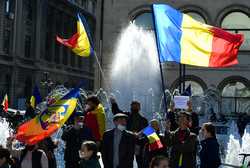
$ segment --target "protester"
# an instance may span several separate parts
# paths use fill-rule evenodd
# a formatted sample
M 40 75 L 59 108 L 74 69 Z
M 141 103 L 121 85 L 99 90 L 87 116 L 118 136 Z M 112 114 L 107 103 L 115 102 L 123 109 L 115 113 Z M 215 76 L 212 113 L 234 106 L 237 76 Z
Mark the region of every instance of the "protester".
M 9 153 L 8 149 L 0 147 L 0 168 L 10 168 L 8 167 L 12 164 L 12 160 L 10 156 L 10 151 Z
M 143 154 L 143 167 L 149 167 L 149 164 L 152 159 L 153 158 L 160 155 L 168 157 L 168 152 L 167 147 L 164 143 L 164 135 L 163 137 L 160 133 L 160 128 L 159 121 L 155 119 L 154 119 L 150 121 L 150 126 L 153 128 L 160 139 L 161 143 L 163 146 L 162 148 L 158 149 L 157 149 L 150 151 L 149 146 L 149 141 L 147 137 L 143 138 L 147 141 L 146 142 Z
M 45 152 L 48 159 L 49 167 L 50 168 L 57 168 L 56 159 L 54 153 L 54 149 L 58 148 L 57 147 L 58 141 L 53 141 L 51 137 L 49 137 L 45 139 L 39 143 L 39 149 L 45 150 L 43 151 Z
M 7 141 L 7 146 L 10 152 L 13 157 L 18 159 L 19 161 L 20 168 L 48 168 L 48 160 L 46 155 L 44 151 L 40 149 L 38 149 L 38 145 L 37 144 L 33 145 L 25 145 L 25 148 L 20 150 L 12 148 L 14 138 L 8 138 Z
M 115 127 L 114 129 L 107 131 L 104 133 L 102 145 L 102 149 L 101 154 L 102 152 L 102 158 L 104 166 L 104 168 L 133 168 L 134 153 L 135 145 L 135 135 L 128 131 L 126 131 L 127 120 L 128 116 L 124 114 L 120 113 L 118 113 L 114 116 L 113 120 Z
M 188 112 L 192 113 L 191 114 L 192 122 L 191 121 L 190 131 L 196 134 L 197 136 L 199 133 L 199 117 L 197 113 L 193 111 L 192 107 L 192 103 L 190 99 L 187 103 L 188 108 L 187 111 Z
M 169 120 L 170 124 L 171 122 L 170 131 L 175 131 L 178 127 L 178 125 L 176 121 L 176 117 L 175 104 L 176 103 L 172 102 L 170 104 L 170 108 L 168 109 L 167 118 L 167 123 Z
M 201 141 L 201 146 L 202 148 L 200 152 L 200 168 L 217 168 L 219 167 L 221 163 L 219 151 L 219 145 L 217 141 L 216 136 L 215 126 L 211 123 L 204 123 L 201 130 L 201 133 L 204 140 Z
M 221 124 L 225 124 L 229 121 L 226 119 L 226 117 L 223 113 L 219 113 L 219 117 L 218 121 L 221 122 L 223 123 Z
M 80 159 L 78 150 L 79 151 L 80 150 L 82 142 L 88 140 L 93 140 L 93 137 L 90 129 L 85 126 L 83 121 L 84 121 L 83 113 L 79 112 L 77 112 L 73 115 L 75 115 L 74 121 L 74 125 L 69 125 L 64 131 L 62 135 L 62 140 L 64 140 L 66 144 L 64 157 L 65 163 L 65 168 L 78 168 Z
M 153 158 L 150 164 L 150 167 L 148 168 L 170 168 L 169 163 L 169 161 L 167 157 L 163 156 L 157 156 Z
M 27 120 L 28 120 L 35 117 L 36 116 L 35 111 L 35 110 L 31 105 L 30 101 L 28 99 L 26 102 L 26 111 L 24 116 L 26 121 Z
M 168 121 L 166 125 L 165 140 L 167 147 L 172 147 L 170 155 L 170 167 L 177 168 L 177 167 L 186 168 L 195 168 L 196 166 L 196 161 L 197 143 L 198 145 L 197 137 L 194 133 L 190 132 L 189 127 L 189 125 L 191 121 L 191 116 L 189 112 L 181 111 L 183 112 L 179 112 L 178 124 L 179 126 L 176 131 L 172 132 L 170 132 L 170 124 Z
M 80 168 L 101 168 L 99 161 L 99 156 L 97 155 L 98 149 L 97 144 L 95 142 L 91 141 L 86 141 L 82 143 L 81 150 L 79 151 L 81 160 L 80 163 Z
M 244 133 L 247 123 L 248 125 L 248 120 L 247 113 L 239 113 L 238 119 L 237 122 L 238 131 L 241 137 L 245 134 Z
M 217 121 L 217 117 L 215 112 L 214 112 L 213 108 L 210 108 L 210 112 L 211 114 L 210 118 L 210 122 L 216 122 Z
M 148 122 L 147 119 L 140 114 L 140 109 L 141 107 L 139 102 L 137 101 L 132 101 L 131 106 L 131 112 L 124 112 L 120 110 L 116 102 L 117 101 L 113 98 L 110 99 L 112 106 L 112 111 L 114 115 L 118 113 L 123 113 L 127 115 L 128 115 L 127 128 L 127 130 L 137 133 L 141 131 L 143 129 L 148 126 Z M 140 144 L 136 144 L 135 149 L 136 160 L 138 167 L 139 168 L 143 168 L 143 151 L 144 145 L 139 143 Z
M 87 98 L 86 103 L 87 103 L 86 106 L 85 111 L 86 109 L 85 121 L 84 121 L 87 127 L 90 128 L 95 139 L 98 143 L 102 140 L 104 132 L 106 128 L 106 120 L 105 111 L 103 106 L 100 102 L 98 98 L 95 96 L 91 96 Z

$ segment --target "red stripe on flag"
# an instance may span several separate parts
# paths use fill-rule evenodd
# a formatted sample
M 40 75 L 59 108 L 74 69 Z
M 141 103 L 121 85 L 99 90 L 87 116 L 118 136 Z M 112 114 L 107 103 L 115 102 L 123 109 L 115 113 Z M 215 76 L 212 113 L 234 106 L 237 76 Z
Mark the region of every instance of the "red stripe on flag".
M 238 51 L 244 39 L 243 35 L 239 34 L 233 34 L 225 31 L 221 29 L 215 27 L 210 30 L 214 33 L 213 34 L 212 50 L 209 63 L 209 67 L 226 67 L 238 64 L 237 55 L 238 55 Z
M 157 150 L 158 149 L 163 148 L 163 146 L 160 140 L 156 140 L 158 141 L 153 142 L 155 143 L 149 144 L 149 151 Z
M 70 48 L 75 48 L 77 46 L 79 35 L 77 32 L 76 34 L 74 34 L 71 38 L 67 39 L 63 39 L 58 36 L 56 38 L 57 41 L 62 44 Z
M 5 100 L 4 105 L 4 111 L 7 112 L 8 110 L 8 100 Z

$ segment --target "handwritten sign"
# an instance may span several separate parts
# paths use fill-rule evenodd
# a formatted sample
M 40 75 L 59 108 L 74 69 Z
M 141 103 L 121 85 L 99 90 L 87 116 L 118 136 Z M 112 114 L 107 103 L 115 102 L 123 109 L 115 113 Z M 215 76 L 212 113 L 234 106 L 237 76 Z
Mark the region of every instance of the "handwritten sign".
M 177 109 L 187 109 L 188 108 L 187 103 L 189 100 L 189 96 L 174 96 L 174 101 L 176 110 Z

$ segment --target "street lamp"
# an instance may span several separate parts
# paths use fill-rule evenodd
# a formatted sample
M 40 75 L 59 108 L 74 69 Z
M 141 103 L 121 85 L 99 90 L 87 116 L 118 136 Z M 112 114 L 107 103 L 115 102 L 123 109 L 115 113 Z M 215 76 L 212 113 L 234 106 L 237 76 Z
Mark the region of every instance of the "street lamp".
M 44 77 L 42 81 L 40 82 L 42 86 L 44 86 L 46 89 L 47 93 L 45 94 L 48 94 L 50 92 L 51 88 L 54 84 L 53 82 L 49 77 L 49 72 L 43 72 Z

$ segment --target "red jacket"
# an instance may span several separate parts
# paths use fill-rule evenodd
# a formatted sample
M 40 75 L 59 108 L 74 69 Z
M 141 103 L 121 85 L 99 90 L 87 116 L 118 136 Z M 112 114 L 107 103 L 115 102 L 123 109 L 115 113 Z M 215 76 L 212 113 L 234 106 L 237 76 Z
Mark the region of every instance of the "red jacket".
M 101 140 L 101 136 L 100 136 L 98 123 L 97 119 L 96 114 L 92 113 L 93 112 L 89 112 L 85 115 L 85 119 L 84 121 L 86 126 L 91 130 L 92 134 L 94 137 L 96 141 L 100 141 Z

